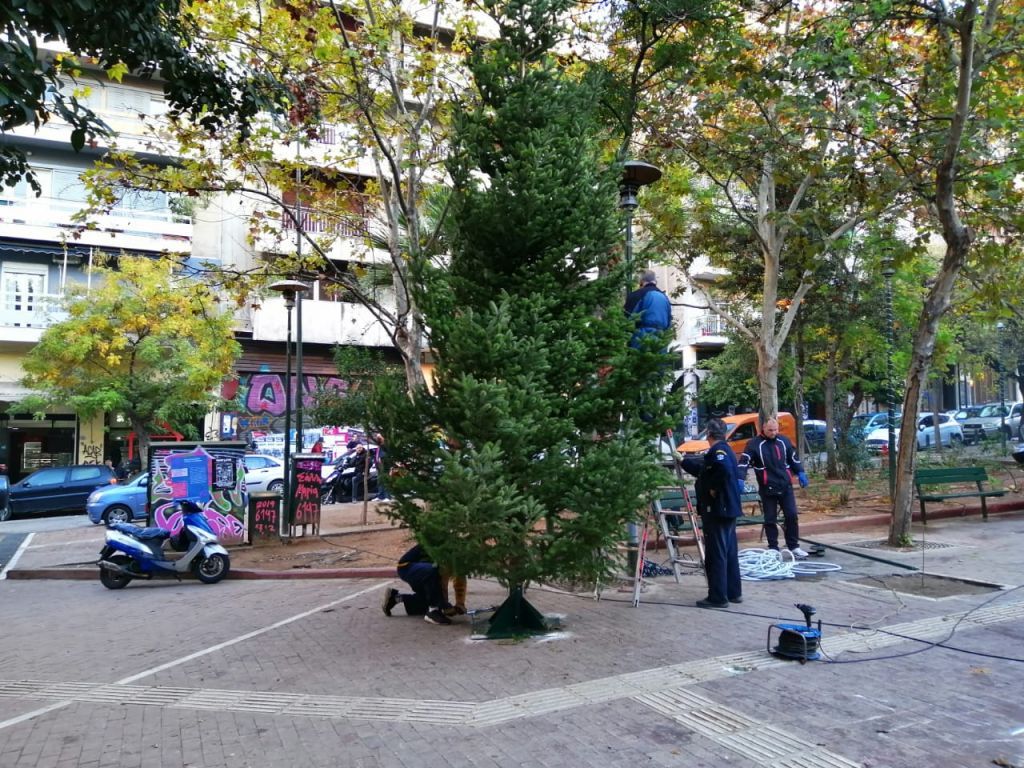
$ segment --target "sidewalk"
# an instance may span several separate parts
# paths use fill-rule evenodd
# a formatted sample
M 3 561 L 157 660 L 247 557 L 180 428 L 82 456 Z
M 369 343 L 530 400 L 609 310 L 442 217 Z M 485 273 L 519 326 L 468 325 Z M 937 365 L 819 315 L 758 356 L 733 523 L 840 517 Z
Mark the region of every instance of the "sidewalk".
M 410 544 L 408 533 L 382 515 L 383 504 L 371 501 L 365 514 L 361 503 L 329 505 L 323 508 L 319 537 L 310 531 L 287 542 L 272 542 L 232 547 L 231 579 L 294 579 L 389 578 L 394 575 L 394 563 Z M 10 579 L 63 579 L 86 580 L 97 578 L 96 560 L 104 539 L 104 527 L 34 534 L 5 576 Z M 882 513 L 854 514 L 841 516 L 801 520 L 801 538 L 816 539 L 822 535 L 879 529 L 876 536 L 882 538 L 889 523 L 889 515 Z M 980 517 L 980 507 L 949 504 L 930 507 L 928 515 L 931 522 L 960 517 Z M 740 548 L 763 546 L 761 525 L 748 525 L 738 528 Z M 1014 498 L 988 504 L 990 516 L 1024 509 L 1024 500 Z M 916 526 L 924 532 L 929 528 Z
M 507 592 L 491 579 L 470 579 L 468 605 L 479 613 L 456 617 L 452 626 L 438 628 L 401 612 L 384 617 L 379 599 L 389 579 L 276 582 L 237 581 L 212 588 L 169 582 L 139 585 L 112 594 L 94 582 L 0 582 L 6 654 L 0 689 L 0 764 L 14 768 L 122 768 L 126 766 L 230 768 L 352 767 L 373 768 L 577 768 L 722 768 L 976 768 L 983 765 L 1024 766 L 1024 707 L 1021 703 L 1024 561 L 1019 555 L 1024 513 L 1003 512 L 984 521 L 977 515 L 931 519 L 913 529 L 919 550 L 902 552 L 870 548 L 885 536 L 885 526 L 807 534 L 826 545 L 825 561 L 841 569 L 816 577 L 743 583 L 743 603 L 722 611 L 695 608 L 706 587 L 698 573 L 649 579 L 636 608 L 630 590 L 576 591 L 532 586 L 527 599 L 561 630 L 544 636 L 510 641 L 482 641 L 477 634 L 489 611 Z M 813 605 L 823 623 L 822 660 L 804 665 L 769 654 L 775 622 L 802 622 L 796 603 Z M 943 576 L 950 596 L 922 595 L 914 590 L 927 579 L 903 565 Z

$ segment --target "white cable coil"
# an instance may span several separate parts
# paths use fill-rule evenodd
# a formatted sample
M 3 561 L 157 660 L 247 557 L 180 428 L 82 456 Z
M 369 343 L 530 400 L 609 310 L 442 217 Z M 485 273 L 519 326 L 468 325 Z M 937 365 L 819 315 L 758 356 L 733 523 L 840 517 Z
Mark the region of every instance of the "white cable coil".
M 799 575 L 814 575 L 841 570 L 841 566 L 832 563 L 799 561 L 788 550 L 782 551 L 758 548 L 742 549 L 738 554 L 741 579 L 751 581 L 777 580 L 794 578 Z

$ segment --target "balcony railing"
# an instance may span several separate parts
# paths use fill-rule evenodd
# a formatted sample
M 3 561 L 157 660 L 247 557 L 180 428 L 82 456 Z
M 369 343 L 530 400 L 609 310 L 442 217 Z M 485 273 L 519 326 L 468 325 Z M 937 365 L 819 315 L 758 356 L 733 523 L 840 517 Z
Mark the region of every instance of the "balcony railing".
M 0 295 L 0 327 L 7 328 L 44 329 L 67 318 L 67 312 L 57 309 L 61 296 L 46 294 L 32 295 L 20 294 Z
M 724 336 L 726 333 L 727 326 L 720 316 L 716 315 L 705 315 L 698 318 L 695 322 L 694 330 L 697 337 L 716 336 Z
M 100 230 L 124 232 L 137 237 L 182 239 L 191 237 L 191 217 L 179 215 L 168 209 L 158 210 L 147 210 L 123 207 L 116 207 L 91 218 Z M 24 200 L 0 199 L 0 222 L 35 227 L 58 228 L 74 227 L 79 225 L 72 217 L 86 206 L 84 202 L 47 197 L 40 197 Z
M 344 217 L 310 209 L 302 209 L 296 217 L 295 209 L 287 209 L 282 212 L 283 229 L 295 231 L 297 218 L 303 231 L 313 233 L 323 233 L 355 238 L 364 237 L 367 233 L 367 227 L 366 220 L 356 214 Z

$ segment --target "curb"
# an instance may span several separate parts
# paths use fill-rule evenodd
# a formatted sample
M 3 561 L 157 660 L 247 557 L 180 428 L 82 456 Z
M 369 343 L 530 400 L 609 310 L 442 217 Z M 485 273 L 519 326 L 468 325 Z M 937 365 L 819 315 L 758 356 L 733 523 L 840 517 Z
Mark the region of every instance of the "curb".
M 395 574 L 395 567 L 367 567 L 344 569 L 305 569 L 280 571 L 261 569 L 240 569 L 230 571 L 225 580 L 265 580 L 330 579 L 349 578 L 353 579 L 376 578 L 393 578 Z M 7 572 L 6 578 L 10 580 L 70 580 L 81 581 L 98 580 L 98 569 L 94 567 L 77 567 L 71 568 L 46 567 L 31 569 L 12 569 Z M 193 576 L 186 575 L 180 581 L 198 581 Z M 165 581 L 170 579 L 152 579 Z
M 232 570 L 227 577 L 228 580 L 285 580 L 394 578 L 394 567 L 373 567 L 341 569 L 299 569 L 282 571 L 262 569 L 244 569 Z M 868 515 L 815 521 L 800 524 L 801 534 L 831 533 L 890 525 L 891 515 L 884 513 Z M 19 580 L 99 580 L 96 567 L 50 568 L 12 569 L 6 572 L 6 579 Z M 980 506 L 957 509 L 936 509 L 928 512 L 928 516 L 933 520 L 982 515 Z M 988 503 L 988 511 L 990 515 L 1024 510 L 1024 501 Z M 737 529 L 737 539 L 744 542 L 759 541 L 763 527 L 757 525 L 746 525 Z M 919 510 L 912 517 L 913 522 L 920 522 Z

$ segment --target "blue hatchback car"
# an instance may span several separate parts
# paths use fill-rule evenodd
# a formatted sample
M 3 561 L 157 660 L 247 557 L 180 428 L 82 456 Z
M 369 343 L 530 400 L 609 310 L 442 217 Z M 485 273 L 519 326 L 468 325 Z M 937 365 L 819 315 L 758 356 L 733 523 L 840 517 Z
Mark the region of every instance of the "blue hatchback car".
M 147 515 L 146 510 L 149 476 L 148 472 L 142 472 L 124 481 L 98 489 L 88 496 L 86 508 L 90 519 L 94 524 L 120 522 L 131 522 L 135 519 L 144 519 Z

